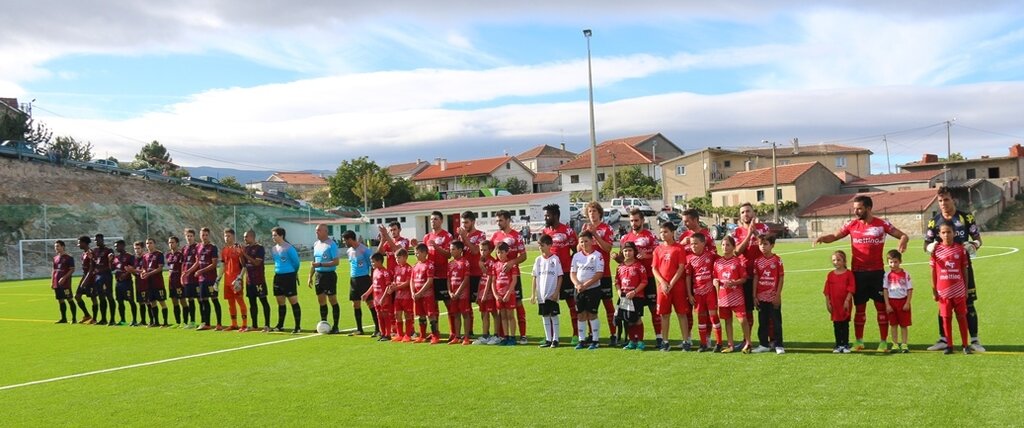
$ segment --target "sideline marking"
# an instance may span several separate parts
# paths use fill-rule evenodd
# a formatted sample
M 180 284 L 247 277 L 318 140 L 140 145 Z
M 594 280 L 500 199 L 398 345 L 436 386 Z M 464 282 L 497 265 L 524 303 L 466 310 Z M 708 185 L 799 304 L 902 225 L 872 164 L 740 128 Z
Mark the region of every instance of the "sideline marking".
M 994 254 L 989 254 L 975 257 L 971 259 L 973 261 L 988 258 L 1006 256 L 1019 252 L 1021 250 L 1015 247 L 993 246 L 985 246 L 982 248 L 996 248 L 1010 250 L 1005 252 Z M 834 268 L 822 268 L 818 269 L 787 270 L 787 273 L 819 272 L 830 271 L 834 270 Z M 902 263 L 903 266 L 918 265 L 928 265 L 928 261 L 919 262 Z
M 261 343 L 232 348 L 213 351 L 190 355 L 176 357 L 160 360 L 92 371 L 83 373 L 63 376 L 17 384 L 0 386 L 0 391 L 8 390 L 22 387 L 48 383 L 107 373 L 173 362 L 248 349 L 265 346 L 307 339 L 321 336 L 318 334 L 309 335 L 268 342 Z
M 28 322 L 47 323 L 55 324 L 55 320 L 45 320 L 31 319 L 9 318 L 0 318 L 0 321 Z

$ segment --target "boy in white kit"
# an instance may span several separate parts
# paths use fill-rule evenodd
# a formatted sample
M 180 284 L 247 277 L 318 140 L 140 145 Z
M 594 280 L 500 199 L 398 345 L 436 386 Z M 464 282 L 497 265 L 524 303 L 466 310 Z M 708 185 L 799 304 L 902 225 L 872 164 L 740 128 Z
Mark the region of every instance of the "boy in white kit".
M 533 291 L 530 303 L 538 304 L 539 313 L 542 317 L 545 330 L 545 342 L 539 346 L 542 348 L 557 348 L 559 341 L 559 306 L 558 301 L 562 280 L 563 273 L 559 257 L 551 253 L 553 241 L 549 235 L 542 235 L 539 240 L 541 255 L 536 258 L 533 269 Z
M 598 348 L 600 322 L 595 318 L 603 295 L 599 285 L 604 270 L 604 261 L 600 252 L 596 251 L 593 245 L 593 232 L 585 231 L 579 235 L 579 241 L 582 246 L 582 251 L 575 253 L 569 273 L 577 294 L 576 304 L 578 313 L 579 343 L 574 349 L 585 349 L 595 350 Z M 592 333 L 589 338 L 585 337 L 588 323 Z

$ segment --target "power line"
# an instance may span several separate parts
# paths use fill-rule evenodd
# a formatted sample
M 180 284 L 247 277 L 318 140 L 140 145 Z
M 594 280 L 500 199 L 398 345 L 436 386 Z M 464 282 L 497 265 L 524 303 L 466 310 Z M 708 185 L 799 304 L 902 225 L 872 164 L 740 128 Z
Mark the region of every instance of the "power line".
M 990 134 L 995 135 L 1007 137 L 1020 139 L 1024 139 L 1024 137 L 1016 135 L 1007 134 L 968 126 L 958 122 L 953 123 L 954 127 L 955 126 L 964 128 L 976 131 Z

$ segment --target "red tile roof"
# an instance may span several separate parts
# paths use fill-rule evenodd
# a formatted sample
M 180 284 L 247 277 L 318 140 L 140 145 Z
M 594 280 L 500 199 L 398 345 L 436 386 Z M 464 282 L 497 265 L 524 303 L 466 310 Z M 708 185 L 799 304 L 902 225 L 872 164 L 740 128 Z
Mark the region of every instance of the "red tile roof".
M 525 169 L 530 171 L 519 163 L 514 157 L 508 156 L 501 157 L 478 159 L 463 161 L 446 161 L 446 168 L 443 172 L 438 164 L 432 164 L 421 172 L 413 176 L 413 181 L 431 180 L 435 179 L 468 176 L 486 175 L 492 173 L 507 162 L 515 162 Z
M 370 211 L 365 215 L 372 216 L 395 213 L 418 212 L 428 212 L 436 210 L 458 210 L 483 207 L 497 207 L 524 204 L 536 200 L 549 198 L 562 192 L 547 192 L 504 196 L 500 196 L 429 201 L 409 202 L 402 204 Z
M 425 164 L 427 162 L 422 161 L 418 162 L 412 162 L 399 164 L 389 165 L 387 168 L 389 175 L 393 176 L 407 174 L 414 172 L 421 164 Z
M 323 186 L 327 185 L 326 180 L 321 176 L 310 173 L 296 173 L 278 172 L 273 174 L 273 176 L 290 185 L 318 185 Z
M 846 171 L 834 171 L 834 174 L 839 178 L 841 182 L 846 183 L 862 179 L 858 176 Z
M 798 153 L 794 155 L 792 146 L 782 145 L 777 146 L 776 153 L 776 157 L 813 156 L 817 156 L 827 154 L 857 154 L 862 153 L 873 154 L 870 150 L 865 148 L 839 145 L 835 144 L 810 144 L 812 145 L 800 146 Z M 758 147 L 741 149 L 743 152 L 769 158 L 773 155 L 771 147 L 765 148 Z
M 773 182 L 773 178 L 772 167 L 740 172 L 739 172 L 712 187 L 712 191 L 733 189 L 740 188 L 751 188 L 771 186 Z M 808 162 L 779 166 L 777 168 L 778 184 L 792 184 L 801 176 L 817 165 L 825 168 L 818 162 Z
M 535 174 L 534 180 L 533 180 L 535 184 L 545 184 L 557 182 L 559 180 L 560 174 L 556 172 L 539 172 Z
M 648 154 L 639 151 L 634 147 L 660 134 L 651 134 L 604 141 L 597 146 L 597 166 L 603 167 L 652 164 L 652 159 Z M 588 149 L 580 154 L 574 159 L 557 167 L 556 170 L 562 170 L 585 169 L 590 167 L 591 157 L 591 150 Z M 659 162 L 665 158 L 659 156 L 655 162 Z
M 852 194 L 830 195 L 821 196 L 799 213 L 798 217 L 833 216 L 853 217 L 853 198 L 862 195 L 871 196 L 873 205 L 873 214 L 880 217 L 893 213 L 920 213 L 926 210 L 935 202 L 937 195 L 934 189 L 893 192 L 876 192 Z
M 851 186 L 880 185 L 914 182 L 926 182 L 931 180 L 937 176 L 942 175 L 943 171 L 917 171 L 917 172 L 885 174 L 870 175 L 866 177 L 858 177 L 846 183 Z
M 546 145 L 540 145 L 524 152 L 515 157 L 521 160 L 526 160 L 541 157 L 574 157 L 577 155 L 569 151 L 554 147 L 544 144 Z

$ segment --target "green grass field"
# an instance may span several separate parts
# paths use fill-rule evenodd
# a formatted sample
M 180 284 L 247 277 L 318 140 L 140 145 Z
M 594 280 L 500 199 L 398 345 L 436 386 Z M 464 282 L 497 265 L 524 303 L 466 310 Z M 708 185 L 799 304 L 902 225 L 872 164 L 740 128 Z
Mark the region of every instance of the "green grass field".
M 776 251 L 783 255 L 787 271 L 783 302 L 787 355 L 636 352 L 607 348 L 592 351 L 537 349 L 537 337 L 544 338 L 535 307 L 527 305 L 531 345 L 518 347 L 425 345 L 379 343 L 365 337 L 219 332 L 53 324 L 59 313 L 46 280 L 0 282 L 0 397 L 5 403 L 0 426 L 200 426 L 301 426 L 324 425 L 368 426 L 699 425 L 955 425 L 1012 426 L 1024 421 L 1024 348 L 1021 344 L 1024 296 L 1019 287 L 1024 270 L 1024 236 L 988 236 L 976 262 L 981 339 L 990 352 L 968 356 L 923 351 L 936 339 L 936 305 L 931 299 L 927 259 L 914 240 L 904 260 L 916 284 L 911 355 L 891 355 L 872 352 L 832 355 L 832 330 L 821 292 L 832 248 L 850 249 L 848 241 L 814 249 L 807 243 L 779 243 Z M 312 290 L 300 288 L 306 330 L 314 326 L 318 313 Z M 873 309 L 869 309 L 866 337 L 872 350 L 878 335 Z M 342 328 L 354 327 L 350 306 L 343 305 Z M 572 333 L 567 312 L 562 315 L 562 338 Z

